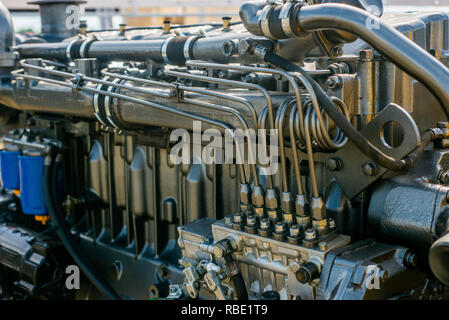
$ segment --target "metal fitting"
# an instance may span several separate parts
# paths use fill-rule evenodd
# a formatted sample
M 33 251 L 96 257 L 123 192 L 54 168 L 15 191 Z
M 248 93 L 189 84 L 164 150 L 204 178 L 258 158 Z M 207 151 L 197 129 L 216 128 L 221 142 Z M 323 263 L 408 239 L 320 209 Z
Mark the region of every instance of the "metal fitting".
M 312 241 L 316 239 L 317 235 L 315 229 L 311 228 L 308 228 L 305 232 L 305 240 Z
M 299 282 L 304 284 L 309 282 L 319 277 L 321 270 L 322 263 L 319 259 L 319 258 L 314 256 L 307 262 L 302 266 L 299 269 L 296 273 L 296 277 Z
M 169 20 L 164 20 L 163 23 L 163 32 L 166 33 L 170 33 L 171 25 L 171 21 Z
M 377 175 L 379 170 L 378 169 L 377 165 L 374 162 L 370 161 L 366 163 L 362 166 L 363 173 L 367 176 L 373 176 Z
M 272 234 L 271 222 L 270 219 L 266 218 L 260 220 L 260 227 L 258 230 L 258 235 L 264 237 L 270 237 Z
M 233 221 L 232 225 L 233 229 L 240 231 L 242 231 L 244 227 L 246 220 L 246 218 L 244 214 L 240 213 L 235 213 L 233 217 Z
M 326 217 L 325 219 L 317 220 L 312 220 L 312 224 L 314 229 L 317 231 L 318 235 L 324 235 L 328 233 L 328 225 Z
M 265 218 L 260 221 L 260 229 L 263 230 L 269 230 L 271 227 L 271 223 L 269 219 L 267 218 Z
M 294 224 L 290 226 L 289 232 L 290 236 L 295 237 L 299 236 L 301 232 L 301 226 L 297 224 Z
M 265 204 L 267 209 L 272 210 L 278 209 L 278 207 L 279 207 L 277 194 L 275 189 L 271 188 L 267 189 L 265 197 Z
M 264 192 L 263 188 L 259 185 L 255 186 L 254 185 L 252 196 L 252 204 L 255 206 L 262 207 L 264 204 Z
M 281 219 L 281 215 L 279 214 L 278 210 L 267 210 L 267 214 L 268 218 L 274 222 L 274 223 L 280 220 Z
M 230 23 L 232 18 L 227 16 L 223 17 L 222 16 L 223 26 L 223 31 L 229 31 L 230 29 Z
M 299 242 L 304 235 L 303 234 L 303 229 L 300 225 L 296 224 L 294 224 L 290 226 L 289 230 L 289 234 L 287 238 L 288 242 L 291 244 L 295 244 L 295 245 L 299 244 Z
M 296 216 L 296 223 L 304 227 L 309 226 L 311 220 L 309 216 Z
M 293 212 L 293 200 L 292 193 L 290 192 L 282 192 L 281 197 L 281 208 L 282 212 L 286 213 L 290 213 Z
M 326 218 L 326 208 L 324 203 L 321 197 L 316 197 L 318 198 L 313 197 L 315 198 L 312 198 L 311 208 L 312 214 L 312 218 L 315 220 L 321 220 Z
M 336 75 L 334 75 L 327 78 L 326 83 L 327 87 L 330 89 L 337 89 L 341 87 L 342 83 L 342 81 L 340 77 Z
M 297 194 L 295 200 L 295 212 L 297 216 L 299 216 L 303 217 L 308 216 L 310 211 L 310 207 L 308 202 L 304 194 Z
M 334 230 L 336 227 L 336 223 L 334 219 L 332 218 L 328 218 L 327 221 L 328 226 L 330 230 Z
M 250 203 L 251 195 L 251 190 L 250 186 L 246 183 L 244 184 L 240 184 L 240 202 L 245 204 L 249 204 Z
M 234 55 L 237 51 L 237 47 L 234 41 L 230 40 L 227 41 L 222 44 L 222 51 L 223 55 L 229 57 Z
M 242 81 L 246 83 L 257 84 L 259 83 L 259 78 L 257 74 L 255 73 L 250 73 L 246 75 L 242 78 Z
M 275 232 L 278 233 L 282 233 L 286 232 L 287 228 L 286 230 L 286 225 L 282 222 L 277 222 L 275 226 Z
M 340 46 L 336 46 L 332 48 L 331 49 L 331 55 L 335 57 L 338 57 L 342 55 L 343 54 L 343 50 Z
M 342 162 L 339 158 L 333 157 L 326 160 L 326 166 L 329 171 L 339 171 L 341 168 L 342 170 Z
M 323 241 L 320 241 L 318 245 L 320 250 L 322 251 L 326 251 L 327 249 L 327 242 Z
M 255 215 L 251 215 L 247 217 L 247 222 L 244 228 L 246 233 L 255 234 L 257 231 L 258 223 L 257 219 Z
M 277 222 L 275 226 L 275 231 L 273 234 L 273 238 L 278 241 L 284 241 L 286 240 L 287 232 L 287 228 L 284 222 Z
M 285 223 L 289 225 L 290 225 L 296 222 L 294 218 L 294 214 L 292 213 L 285 213 L 285 212 L 282 214 L 282 218 Z
M 248 55 L 252 54 L 253 50 L 254 40 L 250 38 L 245 38 L 247 39 L 241 39 L 238 43 L 238 51 L 240 55 Z

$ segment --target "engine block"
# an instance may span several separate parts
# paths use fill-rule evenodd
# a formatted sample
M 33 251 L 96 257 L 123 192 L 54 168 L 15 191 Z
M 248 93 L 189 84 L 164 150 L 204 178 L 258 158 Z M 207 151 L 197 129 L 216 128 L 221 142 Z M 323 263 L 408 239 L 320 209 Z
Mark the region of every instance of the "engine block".
M 239 22 L 224 16 L 223 22 L 192 25 L 171 25 L 103 30 L 90 30 L 84 22 L 75 30 L 63 29 L 67 5 L 79 6 L 81 1 L 36 1 L 41 7 L 42 33 L 33 36 L 16 33 L 8 10 L 0 3 L 0 116 L 2 143 L 0 154 L 0 298 L 133 299 L 305 300 L 386 299 L 447 299 L 449 294 L 449 68 L 449 15 L 442 12 L 384 13 L 382 1 L 313 1 L 256 1 L 242 3 Z M 68 266 L 81 269 L 80 290 L 68 292 L 63 268 Z

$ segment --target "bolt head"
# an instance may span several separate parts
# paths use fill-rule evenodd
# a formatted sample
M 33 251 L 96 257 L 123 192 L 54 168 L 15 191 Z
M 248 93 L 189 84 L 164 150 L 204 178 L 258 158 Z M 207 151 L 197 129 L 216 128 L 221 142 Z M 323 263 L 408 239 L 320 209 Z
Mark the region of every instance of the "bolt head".
M 342 55 L 343 54 L 343 50 L 341 47 L 337 46 L 336 46 L 331 49 L 331 54 L 336 57 L 338 57 Z
M 295 237 L 297 237 L 299 235 L 300 231 L 300 226 L 297 224 L 295 224 L 290 227 L 289 232 L 290 236 Z
M 247 83 L 256 84 L 258 83 L 258 76 L 254 73 L 250 73 L 246 75 L 245 75 L 242 80 Z
M 227 57 L 231 56 L 235 54 L 237 50 L 236 46 L 234 42 L 229 40 L 224 43 L 223 43 L 222 47 L 222 51 L 223 55 L 227 56 Z
M 310 223 L 310 217 L 308 216 L 296 216 L 296 220 L 297 224 L 301 225 L 302 226 L 308 226 Z
M 409 267 L 413 268 L 417 266 L 418 260 L 416 254 L 413 253 L 409 251 L 409 252 L 406 253 L 404 257 L 404 264 Z
M 374 176 L 378 174 L 378 168 L 376 164 L 374 162 L 370 161 L 366 163 L 362 166 L 363 173 L 367 176 Z
M 267 218 L 263 218 L 265 219 L 261 219 L 260 224 L 260 228 L 263 230 L 269 230 L 270 228 L 270 220 Z
M 332 218 L 328 218 L 327 221 L 328 225 L 330 229 L 334 229 L 336 227 L 336 223 L 334 219 Z
M 330 76 L 326 81 L 326 84 L 328 88 L 332 89 L 336 89 L 340 87 L 341 85 L 341 78 L 339 76 L 333 75 L 334 76 Z
M 229 225 L 233 224 L 232 223 L 232 217 L 230 216 L 226 216 L 225 219 L 225 223 Z
M 362 50 L 359 52 L 359 56 L 361 59 L 368 60 L 372 60 L 374 56 L 373 51 L 371 50 Z
M 342 163 L 340 159 L 338 158 L 333 157 L 328 159 L 327 158 L 326 165 L 328 170 L 331 171 L 337 171 L 341 169 L 342 167 Z
M 449 122 L 438 122 L 437 125 L 438 128 L 446 129 L 449 128 Z
M 236 213 L 233 218 L 234 223 L 240 224 L 241 223 L 242 223 L 244 218 L 242 214 L 240 213 Z
M 257 221 L 256 217 L 253 215 L 249 216 L 247 218 L 247 225 L 252 226 L 256 225 Z
M 317 237 L 315 229 L 311 228 L 308 228 L 305 232 L 305 239 L 308 240 L 313 240 Z
M 324 203 L 321 197 L 317 198 L 312 198 L 311 207 L 312 212 L 312 216 L 314 220 L 323 220 L 326 216 L 326 208 Z
M 239 41 L 238 46 L 238 51 L 240 55 L 250 54 L 252 50 L 253 45 L 253 41 L 251 39 L 247 38 L 248 39 L 243 39 Z
M 286 231 L 286 227 L 284 223 L 282 222 L 278 222 L 277 224 L 276 222 L 275 228 L 275 232 L 278 233 L 282 233 Z
M 319 242 L 319 248 L 321 251 L 325 251 L 327 248 L 327 242 L 321 241 L 323 242 Z

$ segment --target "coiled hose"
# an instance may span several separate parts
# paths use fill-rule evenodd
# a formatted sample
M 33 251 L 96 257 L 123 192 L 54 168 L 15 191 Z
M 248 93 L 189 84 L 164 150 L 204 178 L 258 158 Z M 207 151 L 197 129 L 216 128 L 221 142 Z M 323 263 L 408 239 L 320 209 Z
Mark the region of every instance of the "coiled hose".
M 115 291 L 110 284 L 94 271 L 83 255 L 77 244 L 74 240 L 64 222 L 64 216 L 60 208 L 57 204 L 57 176 L 59 160 L 55 160 L 55 158 L 47 155 L 44 165 L 44 194 L 46 206 L 53 224 L 56 230 L 58 236 L 76 263 L 91 282 L 98 290 L 112 300 L 121 300 L 120 296 Z
M 414 165 L 428 144 L 433 140 L 449 136 L 449 130 L 437 128 L 425 131 L 421 136 L 421 143 L 418 148 L 403 159 L 395 159 L 385 154 L 373 145 L 357 130 L 353 127 L 351 123 L 333 102 L 316 81 L 312 79 L 304 69 L 279 56 L 271 52 L 267 52 L 264 57 L 265 61 L 275 66 L 291 72 L 297 72 L 303 75 L 311 84 L 314 90 L 320 105 L 335 123 L 348 138 L 361 152 L 380 165 L 392 171 L 403 171 L 408 169 Z

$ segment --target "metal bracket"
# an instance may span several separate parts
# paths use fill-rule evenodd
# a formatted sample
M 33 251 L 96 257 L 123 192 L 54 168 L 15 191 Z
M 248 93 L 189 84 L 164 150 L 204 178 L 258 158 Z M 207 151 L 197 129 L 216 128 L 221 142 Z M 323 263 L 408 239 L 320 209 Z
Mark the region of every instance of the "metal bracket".
M 411 116 L 402 108 L 395 104 L 391 103 L 380 112 L 361 132 L 372 144 L 384 153 L 397 159 L 401 159 L 407 155 L 417 147 L 420 143 L 420 135 L 415 122 Z M 334 154 L 329 157 L 328 161 L 331 159 L 338 159 L 341 163 L 341 168 L 330 172 L 336 179 L 347 196 L 351 199 L 357 195 L 371 184 L 380 178 L 387 170 L 387 169 L 376 164 L 369 158 L 355 147 L 355 146 L 350 140 L 344 147 Z M 383 134 L 383 127 L 392 120 L 403 128 L 403 139 L 399 146 L 395 147 L 391 147 L 385 142 Z M 373 170 L 369 172 L 363 167 L 366 165 L 373 166 Z

